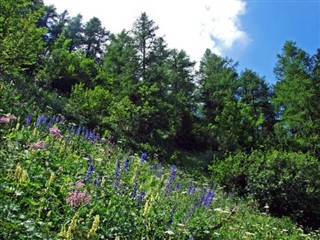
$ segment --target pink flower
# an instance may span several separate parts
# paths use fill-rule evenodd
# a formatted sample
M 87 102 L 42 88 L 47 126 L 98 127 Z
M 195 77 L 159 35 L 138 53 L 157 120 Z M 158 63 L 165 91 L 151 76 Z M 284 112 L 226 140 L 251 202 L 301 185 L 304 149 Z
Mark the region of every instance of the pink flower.
M 59 138 L 63 137 L 62 136 L 58 128 L 52 127 L 54 128 L 50 128 L 49 130 L 52 136 Z
M 45 148 L 45 144 L 44 141 L 39 141 L 37 142 L 32 144 L 30 147 L 32 150 L 43 149 Z
M 6 117 L 1 117 L 0 119 L 0 123 L 4 123 L 5 124 L 10 122 L 10 118 Z
M 71 193 L 71 196 L 66 199 L 67 204 L 71 206 L 75 206 L 78 207 L 85 203 L 89 203 L 90 201 L 90 196 L 89 196 L 87 191 L 82 191 L 76 190 Z
M 17 118 L 15 115 L 9 114 L 8 117 L 9 119 L 14 121 L 18 119 Z

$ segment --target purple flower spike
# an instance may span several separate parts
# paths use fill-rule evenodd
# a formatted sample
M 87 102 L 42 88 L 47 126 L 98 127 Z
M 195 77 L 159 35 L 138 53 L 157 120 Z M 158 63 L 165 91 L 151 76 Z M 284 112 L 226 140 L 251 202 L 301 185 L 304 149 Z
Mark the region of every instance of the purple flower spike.
M 141 158 L 141 163 L 145 162 L 147 158 L 147 154 L 146 153 L 142 153 Z

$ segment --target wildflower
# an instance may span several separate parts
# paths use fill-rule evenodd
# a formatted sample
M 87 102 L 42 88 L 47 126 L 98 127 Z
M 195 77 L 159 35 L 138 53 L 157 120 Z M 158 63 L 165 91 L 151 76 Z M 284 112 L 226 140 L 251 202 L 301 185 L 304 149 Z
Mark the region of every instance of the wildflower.
M 86 176 L 84 181 L 86 182 L 90 182 L 94 171 L 94 165 L 92 164 L 90 164 L 87 171 Z
M 26 126 L 29 126 L 32 120 L 32 116 L 30 115 L 28 115 L 26 119 Z
M 91 228 L 88 235 L 88 238 L 90 238 L 95 235 L 99 225 L 100 220 L 100 216 L 98 215 L 97 214 L 94 218 L 94 220 Z
M 77 212 L 71 220 L 71 221 L 70 225 L 66 234 L 66 238 L 69 239 L 71 238 L 72 233 L 76 228 L 77 221 L 79 218 L 79 213 Z
M 76 132 L 77 135 L 80 135 L 81 131 L 81 128 L 83 127 L 79 126 Z
M 126 158 L 124 162 L 124 166 L 123 167 L 124 171 L 128 171 L 129 170 L 130 160 L 129 158 Z
M 82 188 L 84 184 L 80 181 L 79 181 L 75 183 L 76 189 L 76 190 L 71 193 L 71 196 L 66 199 L 67 204 L 71 206 L 75 206 L 78 207 L 85 203 L 89 203 L 90 201 L 90 197 L 87 191 L 86 190 L 82 190 Z
M 172 183 L 175 179 L 177 171 L 177 167 L 174 165 L 172 165 L 170 172 L 170 180 Z
M 117 161 L 115 171 L 115 177 L 114 186 L 118 188 L 119 186 L 121 174 L 120 170 L 121 166 L 120 161 Z
M 83 134 L 83 135 L 87 140 L 89 137 L 89 130 L 87 128 Z
M 50 134 L 55 137 L 59 138 L 63 137 L 62 136 L 58 128 L 52 127 L 54 128 L 49 128 Z
M 54 172 L 51 172 L 50 178 L 48 183 L 48 187 L 52 184 L 56 177 L 56 176 Z
M 38 142 L 31 144 L 30 148 L 31 150 L 44 149 L 45 147 L 45 142 L 43 141 L 38 141 Z
M 176 176 L 177 172 L 177 167 L 174 165 L 173 164 L 170 171 L 170 175 L 166 182 L 164 189 L 165 192 L 169 192 L 169 194 L 172 190 L 172 186 Z
M 214 194 L 213 190 L 209 190 L 206 195 L 205 194 L 201 200 L 201 205 L 206 206 L 204 207 L 209 207 L 211 205 L 214 198 Z
M 143 215 L 144 217 L 147 213 L 148 214 L 149 211 L 151 207 L 152 202 L 152 198 L 151 200 L 149 199 L 148 199 L 145 204 L 144 209 Z
M 90 201 L 90 197 L 87 191 L 84 190 L 84 191 L 77 190 L 72 192 L 70 197 L 68 197 L 66 201 L 68 205 L 73 206 L 79 207 L 80 206 L 85 203 L 89 203 Z
M 15 173 L 15 178 L 20 182 L 25 181 L 27 177 L 27 173 L 26 170 L 24 170 L 19 164 L 16 169 L 14 175 Z
M 193 188 L 193 184 L 191 180 L 188 184 L 187 195 L 191 194 Z
M 0 119 L 0 123 L 6 124 L 10 122 L 10 118 L 5 117 L 1 117 Z
M 139 202 L 138 203 L 137 205 L 139 206 L 140 204 L 143 205 L 143 200 L 146 195 L 146 192 L 145 191 L 141 191 L 138 197 Z
M 144 163 L 145 162 L 147 158 L 147 154 L 146 153 L 142 153 L 141 158 L 141 163 Z
M 58 236 L 64 238 L 68 237 L 67 236 L 67 232 L 66 227 L 64 224 Z
M 7 116 L 9 119 L 14 121 L 18 119 L 17 118 L 15 115 L 9 114 Z

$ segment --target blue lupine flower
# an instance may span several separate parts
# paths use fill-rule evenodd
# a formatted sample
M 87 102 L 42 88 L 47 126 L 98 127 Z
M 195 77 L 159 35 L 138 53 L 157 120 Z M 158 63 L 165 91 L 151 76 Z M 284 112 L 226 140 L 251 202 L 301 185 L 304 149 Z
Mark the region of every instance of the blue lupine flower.
M 117 161 L 115 171 L 115 178 L 114 185 L 117 189 L 119 187 L 121 174 L 120 171 L 121 166 L 120 161 Z
M 128 171 L 129 170 L 130 160 L 129 158 L 126 158 L 124 162 L 123 170 L 124 169 L 126 171 Z
M 170 180 L 172 183 L 175 179 L 177 171 L 177 167 L 174 165 L 172 165 L 170 172 Z
M 207 192 L 206 188 L 203 188 L 202 190 L 202 194 L 200 198 L 200 204 L 203 205 L 205 204 L 206 198 L 206 190 Z
M 32 120 L 32 116 L 30 115 L 28 115 L 26 119 L 26 126 L 29 126 Z
M 85 182 L 90 182 L 94 171 L 94 165 L 92 164 L 90 164 L 87 171 L 85 179 Z
M 175 189 L 179 191 L 182 191 L 182 185 L 183 184 L 179 183 L 177 185 L 176 183 Z
M 139 202 L 137 203 L 138 207 L 139 205 L 143 205 L 145 203 L 143 201 L 146 194 L 146 192 L 145 191 L 141 191 L 138 197 Z
M 42 117 L 44 116 L 40 116 L 37 118 L 36 127 L 37 128 L 39 128 L 41 124 L 42 120 Z
M 193 189 L 193 185 L 192 181 L 189 181 L 188 185 L 187 194 L 187 195 L 191 194 Z
M 84 135 L 84 136 L 87 140 L 89 137 L 89 131 L 90 130 L 86 129 L 83 135 Z
M 166 182 L 164 189 L 165 192 L 167 193 L 171 193 L 172 189 L 172 186 L 176 176 L 177 172 L 177 167 L 174 165 L 173 164 L 170 171 L 170 175 Z
M 214 194 L 213 190 L 209 190 L 205 197 L 202 205 L 206 206 L 204 207 L 209 207 L 211 205 L 214 198 Z
M 54 118 L 52 117 L 48 122 L 46 125 L 46 127 L 47 129 L 51 127 L 54 123 Z
M 83 127 L 79 126 L 76 133 L 78 135 L 80 135 L 81 131 L 81 128 Z
M 147 158 L 147 154 L 146 153 L 142 153 L 141 158 L 141 163 L 145 162 Z

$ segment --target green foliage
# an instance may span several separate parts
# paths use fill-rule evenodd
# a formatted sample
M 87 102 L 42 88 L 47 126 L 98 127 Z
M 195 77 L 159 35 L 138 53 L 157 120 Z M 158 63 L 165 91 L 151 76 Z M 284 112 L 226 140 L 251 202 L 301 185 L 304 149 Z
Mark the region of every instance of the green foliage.
M 39 83 L 49 87 L 53 89 L 57 90 L 62 93 L 70 93 L 72 86 L 78 83 L 84 83 L 87 87 L 92 86 L 92 81 L 96 76 L 98 72 L 96 62 L 92 59 L 86 58 L 84 54 L 80 51 L 73 52 L 69 52 L 69 47 L 72 40 L 67 40 L 62 36 L 55 44 L 51 52 L 44 60 L 44 65 L 37 75 Z
M 213 180 L 222 186 L 228 191 L 231 191 L 241 196 L 245 195 L 247 192 L 246 188 L 247 186 L 248 168 L 252 163 L 252 159 L 249 158 L 248 155 L 242 152 L 237 153 L 232 155 L 227 156 L 222 160 L 216 157 L 213 160 L 213 164 L 208 168 L 212 172 L 212 176 Z M 255 151 L 253 154 L 254 155 Z
M 213 177 L 217 182 L 241 195 L 247 194 L 258 200 L 261 209 L 268 204 L 270 212 L 278 216 L 289 216 L 295 221 L 307 227 L 311 227 L 316 228 L 319 224 L 319 215 L 320 207 L 319 203 L 320 191 L 319 172 L 320 166 L 319 161 L 309 154 L 287 152 L 271 151 L 266 153 L 255 151 L 250 154 L 239 153 L 233 156 L 229 156 L 223 161 L 217 162 L 210 167 Z
M 320 162 L 309 154 L 292 153 L 273 151 L 265 155 L 255 156 L 255 161 L 251 164 L 247 180 L 248 184 L 247 187 L 249 192 L 260 202 L 261 206 L 268 204 L 270 207 L 270 212 L 280 216 L 285 215 L 289 216 L 302 225 L 315 228 L 320 225 L 320 205 L 319 201 L 320 195 Z
M 20 73 L 25 69 L 36 62 L 37 57 L 41 50 L 42 46 L 42 35 L 44 32 L 42 28 L 38 28 L 36 24 L 40 15 L 41 11 L 32 7 L 33 1 L 25 0 L 1 0 L 0 5 L 0 75 L 10 75 L 16 73 Z
M 109 92 L 109 91 L 97 85 L 94 89 L 88 89 L 84 87 L 84 83 L 73 86 L 70 98 L 65 106 L 66 115 L 75 121 L 82 125 L 85 125 L 89 127 L 103 126 L 104 123 L 108 123 L 104 119 L 110 115 L 109 110 L 112 103 L 112 97 Z
M 305 151 L 311 151 L 315 154 L 319 153 L 318 135 L 320 127 L 319 116 L 320 118 L 319 97 L 320 88 L 319 81 L 319 75 L 316 70 L 316 56 L 312 57 L 302 49 L 298 48 L 294 42 L 285 42 L 282 53 L 278 55 L 278 62 L 274 71 L 278 80 L 274 88 L 275 95 L 272 102 L 278 113 L 280 121 L 276 126 L 280 142 L 284 142 L 287 140 L 293 144 L 291 149 Z M 289 147 L 284 144 L 284 149 Z

